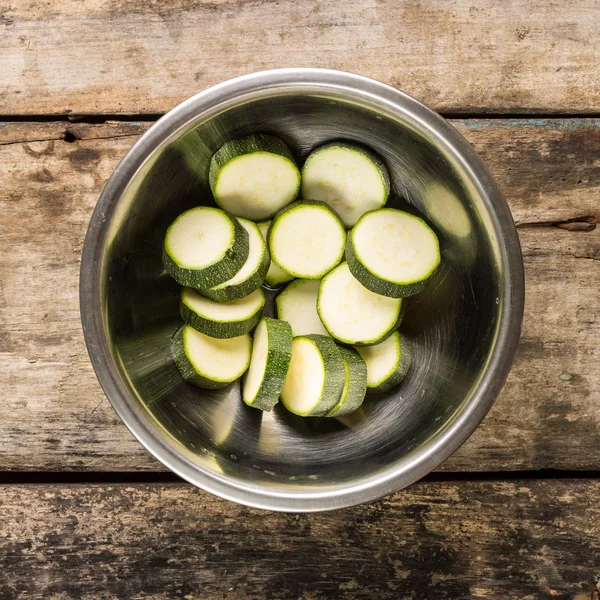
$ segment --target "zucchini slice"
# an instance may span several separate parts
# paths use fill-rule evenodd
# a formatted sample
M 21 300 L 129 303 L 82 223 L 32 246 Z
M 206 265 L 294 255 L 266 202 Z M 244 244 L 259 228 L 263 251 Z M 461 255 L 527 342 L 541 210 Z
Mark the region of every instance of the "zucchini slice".
M 265 282 L 268 286 L 275 287 L 287 282 L 292 281 L 294 277 L 282 269 L 275 263 L 271 261 L 268 271 L 265 277 Z M 257 224 L 266 243 L 267 237 L 267 233 L 271 223 L 271 221 L 264 221 Z
M 367 367 L 365 362 L 355 349 L 342 346 L 338 347 L 344 362 L 345 372 L 345 381 L 340 400 L 336 406 L 329 412 L 327 416 L 343 416 L 352 413 L 361 406 L 366 394 L 367 388 Z
M 331 336 L 340 341 L 352 345 L 365 345 L 376 344 L 388 337 L 401 324 L 404 303 L 402 299 L 383 296 L 374 293 L 363 286 L 351 273 L 348 264 L 344 262 L 324 277 L 320 286 L 317 302 L 317 310 L 321 321 Z
M 289 369 L 281 393 L 281 400 L 284 406 L 292 413 L 303 416 L 324 416 L 336 406 L 340 400 L 345 381 L 345 368 L 338 347 L 330 337 L 318 335 L 308 335 L 294 338 L 292 342 L 292 354 Z
M 255 134 L 227 142 L 215 153 L 211 160 L 209 174 L 209 181 L 215 200 L 220 207 L 236 216 L 258 221 L 270 218 L 297 197 L 300 185 L 300 174 L 290 150 L 282 140 L 273 136 L 262 134 Z
M 387 200 L 390 189 L 390 181 L 388 172 L 382 160 L 371 151 L 359 145 L 346 142 L 333 142 L 318 148 L 307 159 L 302 170 L 301 197 L 324 201 L 333 208 L 340 217 L 346 227 L 352 227 L 365 212 L 383 207 Z
M 231 338 L 240 336 L 252 330 L 260 320 L 265 303 L 265 296 L 263 291 L 259 288 L 246 297 L 225 303 L 217 303 L 200 295 L 196 290 L 185 286 L 181 292 L 180 312 L 183 320 L 196 330 L 208 336 L 216 338 Z
M 303 200 L 294 203 L 280 211 L 273 220 L 268 232 L 268 243 L 272 260 L 281 268 L 294 277 L 308 279 L 319 279 L 342 261 L 346 239 L 346 232 L 340 219 L 328 205 L 322 202 Z
M 346 258 L 352 274 L 368 289 L 378 294 L 395 298 L 408 297 L 420 292 L 425 286 L 426 281 L 433 273 L 440 263 L 440 250 L 437 236 L 423 220 L 409 213 L 391 208 L 385 208 L 364 214 L 349 234 L 346 250 Z
M 356 348 L 367 365 L 367 386 L 369 391 L 377 393 L 384 393 L 395 387 L 404 379 L 412 361 L 412 348 L 408 339 L 398 332 L 394 332 L 389 338 L 377 345 Z
M 188 325 L 183 325 L 175 334 L 172 340 L 172 354 L 176 366 L 185 380 L 203 389 L 217 389 L 225 386 L 241 377 L 248 368 L 250 361 L 252 342 L 251 338 L 248 334 L 238 337 L 227 339 L 219 339 L 207 336 L 197 331 Z
M 205 290 L 201 290 L 202 294 L 216 302 L 226 302 L 245 297 L 262 285 L 270 264 L 270 258 L 265 241 L 257 225 L 251 221 L 244 219 L 238 220 L 249 236 L 249 253 L 247 259 L 239 271 L 230 279 L 218 285 Z
M 248 258 L 249 252 L 249 237 L 247 232 L 237 220 L 220 209 L 209 207 L 197 207 L 182 213 L 169 227 L 165 237 L 163 249 L 163 263 L 166 270 L 179 284 L 200 289 L 209 288 L 228 280 L 240 270 Z
M 320 284 L 320 280 L 308 280 L 298 279 L 289 284 L 275 299 L 278 319 L 286 321 L 291 324 L 293 336 L 299 336 L 312 334 L 329 335 L 322 323 L 317 312 L 317 300 Z
M 252 355 L 249 368 L 243 380 L 242 395 L 243 401 L 248 405 L 268 412 L 277 404 L 289 368 L 292 352 L 292 331 L 289 323 L 267 317 L 263 317 L 257 327 L 254 336 Z

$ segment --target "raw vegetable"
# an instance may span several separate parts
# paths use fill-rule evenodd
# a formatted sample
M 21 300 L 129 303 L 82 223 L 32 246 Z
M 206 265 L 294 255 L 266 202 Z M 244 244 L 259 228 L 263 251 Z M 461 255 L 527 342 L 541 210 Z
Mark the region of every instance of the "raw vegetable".
M 180 310 L 185 323 L 172 338 L 172 356 L 184 379 L 204 389 L 221 388 L 244 375 L 241 398 L 248 406 L 270 412 L 280 399 L 289 412 L 302 416 L 343 417 L 359 409 L 368 391 L 384 393 L 404 379 L 412 361 L 411 342 L 397 331 L 405 309 L 404 298 L 420 292 L 441 261 L 438 236 L 422 219 L 403 211 L 384 207 L 390 192 L 390 177 L 381 158 L 361 145 L 350 142 L 333 142 L 316 149 L 305 162 L 301 177 L 290 150 L 280 138 L 264 134 L 254 134 L 225 143 L 211 158 L 209 182 L 219 208 L 200 207 L 184 212 L 170 226 L 164 239 L 163 258 L 165 269 L 182 287 Z M 260 285 L 275 287 L 288 284 L 275 300 L 278 319 L 263 316 L 266 299 Z M 465 236 L 462 220 L 456 233 L 442 228 L 447 235 Z M 300 187 L 305 200 L 296 200 Z M 432 187 L 431 195 L 444 192 Z M 254 341 L 248 333 L 254 329 Z
M 269 412 L 277 403 L 289 368 L 292 352 L 292 331 L 290 326 L 287 322 L 267 317 L 263 317 L 257 327 L 254 336 L 252 355 L 249 369 L 244 378 L 242 396 L 244 402 L 248 405 Z
M 336 406 L 340 400 L 345 380 L 345 367 L 338 348 L 333 340 L 327 336 L 313 335 L 294 337 L 292 344 L 292 356 L 288 372 L 281 393 L 281 401 L 290 412 L 303 416 L 324 416 Z
M 181 214 L 169 227 L 165 237 L 163 251 L 163 263 L 166 270 L 179 284 L 200 289 L 213 287 L 233 277 L 243 266 L 249 256 L 249 237 L 247 232 L 237 220 L 220 209 L 208 207 L 197 207 Z
M 228 338 L 237 337 L 249 332 L 260 320 L 265 303 L 265 295 L 260 288 L 243 298 L 224 303 L 218 303 L 204 297 L 191 288 L 184 287 L 181 292 L 181 298 L 180 309 L 183 320 L 194 329 L 211 337 L 220 338 Z
M 407 338 L 398 332 L 394 332 L 389 338 L 377 345 L 356 348 L 367 365 L 367 384 L 369 391 L 380 393 L 389 391 L 403 380 L 410 366 L 412 359 L 412 350 L 411 345 Z
M 175 364 L 185 380 L 201 388 L 208 389 L 217 389 L 225 386 L 241 377 L 248 368 L 250 361 L 252 341 L 248 334 L 238 337 L 227 339 L 218 339 L 207 336 L 197 331 L 188 325 L 184 325 L 177 331 L 172 340 L 172 353 Z
M 212 157 L 210 165 L 209 181 L 215 200 L 220 207 L 236 216 L 258 221 L 268 219 L 297 197 L 300 184 L 300 174 L 289 149 L 280 138 L 264 134 L 255 134 L 227 142 Z
M 367 213 L 361 217 L 348 236 L 346 251 L 346 258 L 351 272 L 366 288 L 378 294 L 395 298 L 407 297 L 422 291 L 426 282 L 440 263 L 440 251 L 437 236 L 423 220 L 409 213 L 395 209 L 387 208 Z
M 274 287 L 293 280 L 293 276 L 287 273 L 275 263 L 271 261 L 268 271 L 265 277 L 265 283 L 270 286 Z M 266 242 L 267 239 L 267 233 L 271 223 L 271 221 L 264 221 L 257 224 Z
M 320 280 L 308 280 L 298 279 L 289 284 L 276 298 L 277 315 L 279 319 L 289 322 L 294 336 L 313 334 L 328 335 L 327 331 L 323 325 L 317 312 L 317 300 L 320 284 Z
M 367 289 L 352 275 L 345 261 L 324 277 L 320 286 L 317 302 L 317 311 L 321 321 L 331 336 L 342 342 L 353 345 L 368 345 L 378 343 L 390 335 L 400 324 L 404 312 L 402 299 L 390 298 L 376 294 Z
M 345 372 L 345 381 L 340 400 L 334 408 L 326 415 L 340 417 L 352 413 L 360 407 L 365 397 L 367 389 L 367 366 L 362 358 L 355 349 L 340 346 L 339 350 L 344 362 Z
M 381 159 L 371 151 L 359 145 L 345 142 L 333 142 L 318 148 L 307 159 L 302 170 L 301 197 L 323 201 L 332 207 L 340 217 L 346 227 L 352 227 L 365 212 L 383 207 L 387 200 L 390 188 L 390 182 L 387 170 Z
M 216 286 L 201 291 L 203 295 L 217 302 L 226 302 L 245 297 L 262 285 L 270 264 L 270 257 L 263 237 L 257 225 L 251 221 L 244 219 L 238 220 L 248 234 L 249 240 L 249 252 L 248 257 L 241 269 L 230 279 Z
M 273 220 L 268 232 L 268 243 L 272 260 L 282 269 L 295 277 L 307 279 L 319 279 L 338 264 L 342 260 L 346 237 L 345 229 L 339 218 L 325 203 L 303 200 L 292 204 L 280 211 Z

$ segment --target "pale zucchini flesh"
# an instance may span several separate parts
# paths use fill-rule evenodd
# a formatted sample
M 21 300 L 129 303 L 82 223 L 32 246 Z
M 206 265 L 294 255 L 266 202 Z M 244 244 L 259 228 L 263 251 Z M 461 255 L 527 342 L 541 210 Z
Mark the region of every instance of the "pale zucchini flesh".
M 319 279 L 342 261 L 346 239 L 345 228 L 337 215 L 324 202 L 307 201 L 303 200 L 292 204 L 280 211 L 273 220 L 268 232 L 268 244 L 272 260 L 286 272 L 295 277 L 307 279 Z
M 276 287 L 293 280 L 294 277 L 279 267 L 276 263 L 271 260 L 269 268 L 265 277 L 265 283 L 271 287 Z M 271 220 L 258 223 L 258 226 L 266 243 L 267 241 L 267 233 L 271 223 Z
M 251 221 L 239 218 L 239 222 L 246 231 L 249 239 L 249 249 L 248 258 L 237 273 L 230 279 L 218 285 L 202 291 L 203 295 L 217 302 L 226 302 L 245 297 L 262 285 L 270 263 L 270 258 L 265 241 L 257 225 Z
M 324 201 L 335 210 L 346 227 L 352 227 L 365 212 L 383 207 L 387 200 L 390 188 L 389 174 L 382 160 L 371 151 L 357 144 L 346 142 L 333 142 L 318 148 L 307 159 L 302 170 L 301 197 Z
M 179 284 L 199 289 L 203 289 L 217 285 L 233 277 L 243 266 L 249 256 L 249 237 L 247 232 L 234 217 L 217 208 L 207 207 L 197 207 L 181 214 L 169 227 L 165 237 L 163 249 L 163 262 L 165 269 Z
M 347 237 L 346 258 L 352 273 L 364 286 L 375 293 L 395 298 L 407 297 L 420 292 L 440 263 L 440 250 L 437 236 L 423 220 L 409 213 L 395 209 L 386 208 L 364 214 Z
M 357 410 L 362 404 L 367 391 L 367 368 L 366 364 L 360 355 L 355 349 L 343 346 L 339 346 L 340 353 L 344 362 L 345 372 L 345 381 L 340 400 L 327 416 L 332 417 L 334 416 L 339 417 L 349 414 Z
M 281 400 L 284 406 L 292 413 L 303 416 L 325 416 L 339 403 L 345 380 L 345 367 L 338 348 L 335 343 L 330 337 L 317 335 L 295 337 L 292 342 L 292 355 L 288 372 L 281 393 Z
M 176 366 L 185 380 L 203 389 L 217 389 L 225 386 L 241 377 L 247 371 L 250 361 L 252 341 L 248 334 L 238 337 L 226 339 L 219 339 L 207 336 L 197 331 L 188 325 L 183 325 L 174 335 L 172 341 L 172 354 Z
M 263 316 L 255 331 L 250 366 L 243 380 L 242 393 L 243 401 L 248 405 L 261 410 L 270 411 L 277 404 L 289 368 L 292 351 L 292 333 L 290 325 L 286 322 Z
M 395 331 L 391 336 L 379 344 L 366 347 L 357 347 L 356 349 L 366 363 L 367 369 L 367 386 L 369 391 L 375 393 L 383 393 L 391 390 L 403 381 L 410 367 L 412 360 L 412 347 L 410 341 L 403 335 Z
M 183 287 L 181 293 L 180 311 L 183 319 L 186 323 L 198 331 L 211 337 L 220 338 L 230 338 L 240 336 L 251 331 L 260 320 L 265 303 L 265 296 L 263 291 L 259 288 L 246 297 L 225 303 L 218 303 L 201 295 L 195 290 L 191 288 Z
M 344 262 L 324 277 L 320 285 L 317 302 L 317 309 L 320 320 L 330 335 L 341 342 L 352 345 L 368 345 L 378 343 L 390 335 L 400 325 L 403 314 L 403 299 L 391 298 L 374 293 L 362 285 L 351 273 L 348 264 Z
M 258 221 L 270 218 L 297 197 L 300 184 L 300 174 L 290 150 L 282 140 L 276 137 L 264 134 L 254 134 L 225 143 L 212 157 L 209 172 L 209 181 L 215 200 L 220 207 L 236 216 Z
M 278 318 L 290 323 L 294 337 L 309 334 L 329 335 L 322 323 L 317 312 L 317 300 L 320 284 L 320 280 L 311 280 L 297 279 L 289 284 L 275 299 Z

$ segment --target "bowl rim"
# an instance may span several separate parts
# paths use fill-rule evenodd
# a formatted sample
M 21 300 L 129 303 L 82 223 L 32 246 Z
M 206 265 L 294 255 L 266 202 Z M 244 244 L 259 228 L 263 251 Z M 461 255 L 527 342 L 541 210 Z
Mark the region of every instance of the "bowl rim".
M 80 270 L 80 311 L 85 341 L 94 370 L 106 396 L 121 419 L 131 432 L 152 455 L 186 481 L 226 499 L 257 508 L 291 512 L 314 512 L 346 507 L 374 500 L 404 488 L 429 473 L 458 449 L 478 426 L 493 404 L 507 377 L 519 340 L 524 307 L 525 288 L 522 258 L 518 235 L 508 206 L 487 168 L 466 139 L 441 116 L 407 94 L 387 85 L 363 76 L 335 70 L 310 68 L 288 68 L 258 72 L 238 77 L 208 88 L 176 106 L 145 132 L 120 161 L 102 191 L 90 221 L 84 244 Z M 447 426 L 419 448 L 418 454 L 405 461 L 394 463 L 371 477 L 354 484 L 318 491 L 282 491 L 251 483 L 240 483 L 202 468 L 192 461 L 193 454 L 170 436 L 160 434 L 161 426 L 150 413 L 129 399 L 129 390 L 122 380 L 110 350 L 104 326 L 101 293 L 102 258 L 110 220 L 121 197 L 132 179 L 159 146 L 165 143 L 198 116 L 255 92 L 287 87 L 295 90 L 316 88 L 343 90 L 356 96 L 387 105 L 394 112 L 400 112 L 422 130 L 426 130 L 460 165 L 484 200 L 499 245 L 503 295 L 496 342 L 477 387 L 461 410 Z

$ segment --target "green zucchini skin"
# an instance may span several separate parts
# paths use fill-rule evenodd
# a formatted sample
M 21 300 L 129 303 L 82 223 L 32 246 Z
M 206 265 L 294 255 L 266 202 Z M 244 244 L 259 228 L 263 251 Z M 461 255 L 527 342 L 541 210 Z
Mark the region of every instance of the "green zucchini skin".
M 345 366 L 338 347 L 332 338 L 324 335 L 314 334 L 303 336 L 314 341 L 322 355 L 325 367 L 326 376 L 320 404 L 315 408 L 310 416 L 326 416 L 328 412 L 334 408 L 340 399 L 345 380 Z
M 172 339 L 171 344 L 172 356 L 175 364 L 185 381 L 203 389 L 219 389 L 225 387 L 237 379 L 226 381 L 216 381 L 203 376 L 198 373 L 187 357 L 184 344 L 184 335 L 187 325 L 184 325 L 177 330 Z M 248 364 L 250 359 L 250 354 L 248 357 Z
M 293 156 L 284 141 L 277 137 L 260 133 L 256 133 L 227 142 L 213 155 L 209 169 L 209 182 L 216 204 L 238 216 L 247 218 L 256 222 L 271 218 L 281 207 L 297 198 L 300 189 L 301 175 Z M 239 206 L 234 210 L 233 206 L 227 207 L 228 202 L 223 198 L 219 196 L 219 179 L 224 168 L 228 166 L 230 162 L 242 157 L 255 154 L 274 155 L 284 159 L 291 169 L 290 173 L 295 177 L 295 183 L 284 193 L 280 190 L 281 197 L 270 207 L 248 204 L 248 199 L 239 200 Z
M 184 298 L 184 291 L 182 288 L 180 299 L 180 311 L 183 321 L 196 330 L 208 336 L 223 339 L 238 337 L 250 332 L 260 321 L 266 300 L 262 290 L 258 290 L 262 296 L 262 302 L 260 306 L 254 314 L 250 315 L 247 319 L 238 321 L 218 321 L 208 318 L 197 313 L 186 304 Z
M 319 280 L 314 280 L 297 279 L 289 283 L 275 298 L 275 305 L 278 318 L 286 321 L 290 323 L 295 336 L 304 335 L 311 333 L 322 335 L 328 335 L 327 330 L 320 321 L 316 306 L 317 298 L 315 298 L 314 305 L 311 306 L 311 313 L 314 306 L 314 319 L 310 316 L 311 327 L 307 327 L 305 322 L 301 320 L 303 313 L 299 308 L 297 302 L 295 306 L 289 308 L 289 305 L 297 295 L 299 290 L 314 286 L 319 286 Z
M 412 344 L 408 338 L 397 331 L 398 340 L 397 342 L 400 348 L 400 359 L 394 372 L 387 378 L 374 387 L 368 387 L 368 394 L 377 395 L 387 393 L 399 385 L 405 378 L 409 370 L 412 363 L 413 351 Z
M 438 263 L 423 279 L 413 282 L 400 284 L 381 278 L 370 271 L 362 262 L 358 256 L 354 244 L 354 237 L 356 230 L 360 225 L 363 218 L 378 211 L 371 211 L 364 214 L 349 233 L 347 239 L 345 253 L 347 263 L 351 272 L 358 281 L 365 287 L 375 293 L 385 296 L 395 298 L 406 298 L 422 292 L 430 278 L 440 265 L 439 255 L 439 241 L 434 233 L 438 249 Z M 430 231 L 431 229 L 427 223 L 422 219 L 413 215 L 409 215 L 424 224 Z M 394 212 L 404 212 L 394 209 L 387 208 L 378 210 Z
M 189 269 L 180 266 L 169 253 L 166 246 L 168 231 L 163 246 L 162 258 L 164 267 L 167 273 L 180 285 L 200 290 L 206 289 L 227 281 L 239 271 L 247 259 L 249 252 L 249 237 L 247 232 L 235 218 L 227 213 L 221 211 L 231 222 L 233 229 L 233 241 L 229 248 L 221 259 L 216 262 L 201 269 Z M 191 211 L 187 211 L 178 217 L 179 218 Z M 174 222 L 169 228 L 173 226 Z
M 373 274 L 365 268 L 357 257 L 351 241 L 351 233 L 347 239 L 345 255 L 350 270 L 353 276 L 366 288 L 375 293 L 389 297 L 396 298 L 406 298 L 422 292 L 426 285 L 428 280 L 419 281 L 414 283 L 401 285 L 381 279 Z
M 375 345 L 381 343 L 387 339 L 397 331 L 401 324 L 403 320 L 405 312 L 406 304 L 404 301 L 401 304 L 397 319 L 393 326 L 385 333 L 382 336 L 375 340 L 366 341 L 360 342 L 344 340 L 340 340 L 332 336 L 335 339 L 343 344 L 350 345 L 356 347 L 363 347 Z
M 372 163 L 379 174 L 380 175 L 384 193 L 378 208 L 384 207 L 389 197 L 391 187 L 389 174 L 388 170 L 380 156 L 370 149 L 358 143 L 350 141 L 339 140 L 327 143 L 317 148 L 309 155 L 302 168 L 302 174 L 304 177 L 306 172 L 311 166 L 312 161 L 318 158 L 319 154 L 328 150 L 335 149 L 343 149 L 352 151 L 362 155 Z M 306 187 L 305 179 L 301 186 L 301 197 L 312 197 Z M 341 218 L 347 228 L 353 227 L 355 223 L 354 220 L 348 222 L 347 219 Z M 373 208 L 364 208 L 363 213 L 369 210 L 373 210 Z M 323 198 L 314 197 L 315 201 Z
M 256 224 L 252 226 L 257 227 L 258 233 L 263 244 L 262 255 L 261 260 L 256 270 L 249 277 L 242 281 L 229 285 L 220 284 L 211 288 L 203 290 L 202 295 L 216 302 L 227 302 L 239 299 L 247 296 L 260 287 L 263 283 L 271 263 L 271 258 L 266 243 Z
M 322 151 L 334 148 L 339 148 L 351 150 L 360 153 L 369 159 L 377 168 L 381 176 L 386 193 L 385 199 L 381 206 L 385 205 L 391 189 L 390 179 L 388 170 L 383 161 L 376 153 L 369 148 L 361 144 L 353 142 L 340 140 L 340 141 L 328 142 L 315 149 L 307 159 L 306 163 L 309 161 L 310 157 Z
M 398 303 L 397 313 L 392 317 L 396 320 L 390 320 L 390 324 L 387 330 L 377 337 L 369 339 L 350 339 L 338 331 L 334 331 L 332 325 L 328 321 L 326 311 L 323 306 L 325 302 L 324 295 L 324 288 L 331 284 L 330 278 L 336 277 L 338 270 L 344 269 L 344 263 L 343 263 L 331 271 L 322 279 L 318 293 L 317 304 L 317 311 L 319 318 L 325 329 L 330 335 L 340 343 L 357 347 L 377 345 L 389 337 L 398 329 L 403 319 L 406 305 L 404 299 L 394 298 L 393 300 Z M 356 280 L 356 277 L 351 280 Z
M 367 389 L 367 369 L 366 364 L 357 351 L 352 348 L 343 346 L 339 346 L 338 348 L 344 362 L 345 362 L 346 378 L 345 388 L 346 394 L 343 394 L 338 403 L 327 415 L 329 417 L 340 417 L 351 413 L 358 409 L 362 404 L 366 395 Z
M 323 389 L 322 389 L 320 401 L 309 414 L 301 414 L 301 416 L 319 417 L 326 416 L 337 404 L 340 400 L 345 381 L 345 368 L 344 363 L 338 348 L 333 339 L 327 336 L 316 334 L 311 334 L 303 336 L 298 336 L 294 339 L 304 338 L 312 341 L 321 355 L 325 374 Z M 281 397 L 282 402 L 287 409 L 295 414 L 300 414 L 289 407 L 285 400 L 283 393 Z
M 267 232 L 267 243 L 270 252 L 272 261 L 281 269 L 285 272 L 290 274 L 292 278 L 311 279 L 320 279 L 338 265 L 343 260 L 346 243 L 342 244 L 338 255 L 332 263 L 320 273 L 313 273 L 309 274 L 291 271 L 281 265 L 277 257 L 277 251 L 273 247 L 273 235 L 280 219 L 290 212 L 300 210 L 304 207 L 314 207 L 322 209 L 333 217 L 343 234 L 344 239 L 347 240 L 346 230 L 340 218 L 330 206 L 325 202 L 314 200 L 299 200 L 288 205 L 279 211 L 273 218 L 270 226 Z
M 250 135 L 232 140 L 222 145 L 212 157 L 209 170 L 209 184 L 214 194 L 214 191 L 219 173 L 230 161 L 242 155 L 263 152 L 280 155 L 288 160 L 297 168 L 294 158 L 290 150 L 283 140 L 275 136 L 260 133 L 250 134 Z
M 396 332 L 400 326 L 403 320 L 405 312 L 406 307 L 406 303 L 402 301 L 399 312 L 398 317 L 394 325 L 382 336 L 378 340 L 374 341 L 359 343 L 354 343 L 351 345 L 358 347 L 363 347 L 368 346 L 375 345 L 384 341 Z
M 265 411 L 271 411 L 278 402 L 289 367 L 292 353 L 292 333 L 291 326 L 287 322 L 267 317 L 262 317 L 266 327 L 268 347 L 266 365 L 262 382 L 252 402 L 242 394 L 242 398 L 247 405 Z M 249 372 L 245 376 L 244 385 Z
M 276 288 L 285 283 L 292 281 L 294 277 L 281 269 L 277 264 L 272 261 L 265 277 L 264 283 L 271 288 Z M 271 223 L 270 219 L 266 221 L 263 221 L 257 224 L 267 244 L 267 234 Z

